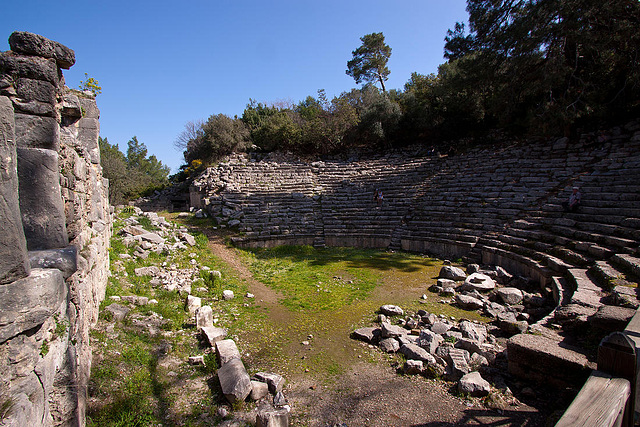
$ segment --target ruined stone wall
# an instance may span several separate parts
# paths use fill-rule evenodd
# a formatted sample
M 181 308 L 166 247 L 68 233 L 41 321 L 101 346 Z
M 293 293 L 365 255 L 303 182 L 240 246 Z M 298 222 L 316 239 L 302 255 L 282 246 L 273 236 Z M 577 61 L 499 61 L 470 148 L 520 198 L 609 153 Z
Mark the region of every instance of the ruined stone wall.
M 9 39 L 11 51 L 0 53 L 0 221 L 2 228 L 0 235 L 0 370 L 3 374 L 0 380 L 0 419 L 2 424 L 15 426 L 84 425 L 88 382 L 91 366 L 89 329 L 97 320 L 99 304 L 104 297 L 108 273 L 108 248 L 111 231 L 111 215 L 108 203 L 108 182 L 102 178 L 98 145 L 99 113 L 93 95 L 67 89 L 61 69 L 67 69 L 75 63 L 75 52 L 60 44 L 30 33 L 16 32 Z

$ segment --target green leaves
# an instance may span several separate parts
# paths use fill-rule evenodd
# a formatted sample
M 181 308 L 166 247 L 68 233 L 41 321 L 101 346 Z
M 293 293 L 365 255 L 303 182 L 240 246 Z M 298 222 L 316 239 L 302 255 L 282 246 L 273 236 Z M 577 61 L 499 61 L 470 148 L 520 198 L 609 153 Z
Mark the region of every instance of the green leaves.
M 379 82 L 383 91 L 387 91 L 383 82 L 387 80 L 390 73 L 387 64 L 391 54 L 391 49 L 384 41 L 384 36 L 382 32 L 368 34 L 360 38 L 362 45 L 352 52 L 353 58 L 347 62 L 347 67 L 346 74 L 352 77 L 359 84 L 364 81 L 370 83 Z

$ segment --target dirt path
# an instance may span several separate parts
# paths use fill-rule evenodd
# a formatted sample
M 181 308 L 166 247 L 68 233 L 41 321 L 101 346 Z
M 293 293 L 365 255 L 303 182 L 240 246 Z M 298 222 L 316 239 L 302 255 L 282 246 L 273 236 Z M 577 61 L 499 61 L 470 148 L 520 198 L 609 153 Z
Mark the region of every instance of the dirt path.
M 329 380 L 319 372 L 306 372 L 288 373 L 286 394 L 292 407 L 292 425 L 325 426 L 422 426 L 427 427 L 469 425 L 532 426 L 543 426 L 547 424 L 548 413 L 514 400 L 512 406 L 506 405 L 506 409 L 500 410 L 488 409 L 478 400 L 467 400 L 456 397 L 447 389 L 451 384 L 421 377 L 399 375 L 382 353 L 359 342 L 352 342 L 348 346 L 339 340 L 344 355 L 345 370 L 337 380 Z M 240 279 L 246 281 L 250 290 L 256 297 L 256 303 L 268 307 L 270 319 L 275 322 L 294 322 L 298 317 L 280 304 L 281 295 L 255 279 L 234 250 L 227 247 L 221 237 L 207 231 L 210 251 L 237 271 Z M 367 362 L 357 358 L 367 354 Z M 323 345 L 331 344 L 324 340 Z M 535 406 L 544 407 L 544 403 Z

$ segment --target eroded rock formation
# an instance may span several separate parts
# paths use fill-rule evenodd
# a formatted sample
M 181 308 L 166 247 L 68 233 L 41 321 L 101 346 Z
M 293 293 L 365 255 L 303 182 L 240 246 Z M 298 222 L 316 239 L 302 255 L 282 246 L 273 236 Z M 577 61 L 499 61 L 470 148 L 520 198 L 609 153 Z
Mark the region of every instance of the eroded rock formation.
M 108 203 L 108 183 L 102 177 L 98 147 L 99 111 L 92 95 L 66 88 L 61 69 L 67 69 L 75 63 L 75 53 L 67 47 L 38 35 L 16 31 L 9 37 L 10 51 L 0 53 L 0 224 L 0 363 L 0 403 L 3 425 L 21 426 L 84 425 L 87 387 L 91 366 L 91 351 L 89 343 L 89 329 L 97 320 L 99 304 L 104 297 L 108 273 L 108 248 L 111 231 L 111 216 Z

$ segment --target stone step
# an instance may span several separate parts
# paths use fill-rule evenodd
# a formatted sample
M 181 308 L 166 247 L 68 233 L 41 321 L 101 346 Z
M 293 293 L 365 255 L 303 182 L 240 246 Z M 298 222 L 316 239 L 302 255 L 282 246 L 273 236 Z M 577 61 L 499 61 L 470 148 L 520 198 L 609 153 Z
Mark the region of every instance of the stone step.
M 591 274 L 599 283 L 604 289 L 612 290 L 617 286 L 632 286 L 636 285 L 626 279 L 626 275 L 607 261 L 596 261 L 594 266 L 589 271 Z
M 529 334 L 519 334 L 512 337 L 507 341 L 508 371 L 512 375 L 534 381 L 540 384 L 551 384 L 562 387 L 571 386 L 577 387 L 581 386 L 595 367 L 580 350 L 560 343 L 562 339 L 548 333 L 543 335 Z
M 619 266 L 623 270 L 631 274 L 633 278 L 640 278 L 640 258 L 638 257 L 626 254 L 616 254 L 612 256 L 611 261 L 614 265 Z
M 572 268 L 568 270 L 569 278 L 574 285 L 575 283 L 575 289 L 571 298 L 571 303 L 597 310 L 603 304 L 601 300 L 605 295 L 601 288 L 588 276 L 588 269 Z

